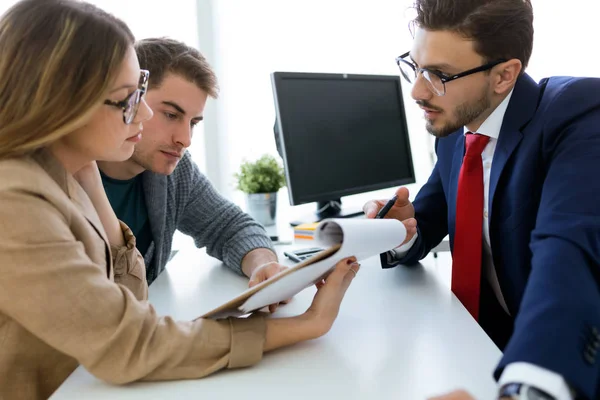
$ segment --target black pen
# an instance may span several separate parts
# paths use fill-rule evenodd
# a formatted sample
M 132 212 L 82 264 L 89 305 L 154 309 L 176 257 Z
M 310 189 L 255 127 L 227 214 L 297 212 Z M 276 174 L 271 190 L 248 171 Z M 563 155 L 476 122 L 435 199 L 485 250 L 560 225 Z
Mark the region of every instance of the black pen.
M 394 195 L 380 210 L 375 217 L 375 219 L 380 219 L 384 218 L 387 213 L 392 207 L 395 203 L 398 197 L 397 195 Z

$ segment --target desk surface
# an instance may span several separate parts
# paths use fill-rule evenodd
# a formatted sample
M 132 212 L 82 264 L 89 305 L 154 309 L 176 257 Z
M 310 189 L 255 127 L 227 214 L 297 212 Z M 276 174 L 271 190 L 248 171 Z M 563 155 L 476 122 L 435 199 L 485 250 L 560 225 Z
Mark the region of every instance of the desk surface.
M 497 390 L 491 373 L 502 354 L 452 294 L 443 278 L 450 257 L 442 253 L 438 259 L 428 256 L 418 268 L 399 267 L 383 271 L 375 257 L 363 262 L 360 272 L 348 291 L 337 320 L 330 332 L 322 338 L 266 354 L 259 364 L 251 368 L 221 372 L 203 379 L 183 381 L 139 383 L 119 387 L 105 384 L 80 367 L 73 373 L 51 399 L 117 399 L 192 398 L 225 399 L 258 398 L 262 400 L 301 399 L 422 399 L 461 387 L 468 389 L 477 398 L 493 398 Z M 159 314 L 170 315 L 181 320 L 190 320 L 238 294 L 246 288 L 247 280 L 234 274 L 202 250 L 188 248 L 180 251 L 165 271 L 150 287 L 149 298 Z M 279 316 L 301 314 L 308 306 L 316 290 L 309 288 L 297 295 L 292 302 L 276 311 Z

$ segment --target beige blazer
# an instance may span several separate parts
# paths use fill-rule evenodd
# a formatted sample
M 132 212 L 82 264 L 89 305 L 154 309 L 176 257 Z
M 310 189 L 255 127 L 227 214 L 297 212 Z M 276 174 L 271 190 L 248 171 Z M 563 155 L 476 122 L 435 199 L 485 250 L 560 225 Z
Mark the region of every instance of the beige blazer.
M 261 360 L 265 335 L 265 321 L 261 318 L 176 322 L 168 317 L 159 317 L 148 302 L 143 259 L 135 248 L 135 239 L 127 227 L 122 225 L 127 245 L 121 248 L 109 248 L 105 232 L 89 199 L 81 187 L 48 151 L 42 151 L 32 156 L 16 159 L 0 160 L 0 399 L 44 399 L 50 396 L 74 369 L 80 364 L 97 377 L 111 383 L 119 384 L 140 380 L 164 380 L 202 377 L 221 369 L 248 366 Z

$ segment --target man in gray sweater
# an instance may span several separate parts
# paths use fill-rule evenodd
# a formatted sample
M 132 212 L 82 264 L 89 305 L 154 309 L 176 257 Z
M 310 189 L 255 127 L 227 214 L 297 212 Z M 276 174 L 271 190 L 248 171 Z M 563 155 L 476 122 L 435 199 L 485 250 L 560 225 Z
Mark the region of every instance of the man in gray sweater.
M 155 115 L 144 126 L 142 137 L 130 159 L 123 162 L 98 162 L 107 195 L 117 216 L 131 228 L 137 238 L 137 246 L 146 261 L 147 277 L 149 285 L 163 271 L 170 256 L 173 236 L 176 229 L 192 237 L 197 247 L 206 247 L 209 255 L 221 260 L 234 271 L 249 277 L 251 286 L 272 276 L 284 268 L 279 264 L 271 242 L 263 227 L 235 205 L 221 196 L 201 172 L 186 149 L 190 146 L 194 128 L 203 118 L 203 112 L 208 96 L 217 98 L 217 82 L 215 74 L 203 56 L 196 50 L 180 42 L 164 38 L 142 40 L 135 45 L 141 68 L 150 71 L 149 89 L 145 99 Z

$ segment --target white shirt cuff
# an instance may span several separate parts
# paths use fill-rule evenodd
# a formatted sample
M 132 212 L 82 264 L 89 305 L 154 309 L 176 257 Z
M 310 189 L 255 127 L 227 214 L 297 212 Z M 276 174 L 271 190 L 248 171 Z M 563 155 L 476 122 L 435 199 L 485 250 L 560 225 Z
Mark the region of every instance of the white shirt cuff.
M 392 250 L 391 251 L 393 258 L 398 259 L 399 259 L 405 256 L 411 248 L 417 239 L 418 237 L 418 233 L 416 233 L 408 242 Z
M 503 372 L 498 382 L 500 386 L 511 383 L 517 383 L 526 384 L 546 392 L 554 397 L 558 400 L 573 400 L 568 386 L 563 377 L 556 373 L 532 364 L 524 362 L 516 362 L 508 365 Z

